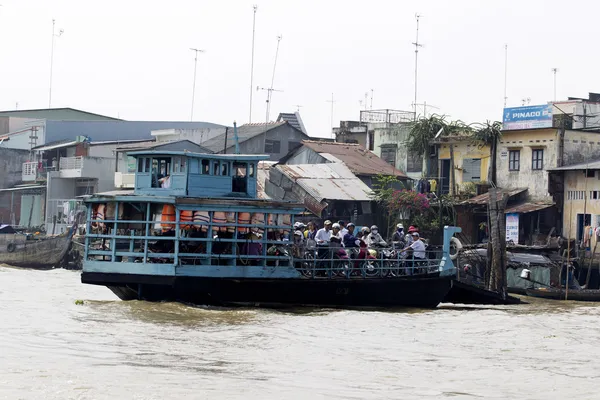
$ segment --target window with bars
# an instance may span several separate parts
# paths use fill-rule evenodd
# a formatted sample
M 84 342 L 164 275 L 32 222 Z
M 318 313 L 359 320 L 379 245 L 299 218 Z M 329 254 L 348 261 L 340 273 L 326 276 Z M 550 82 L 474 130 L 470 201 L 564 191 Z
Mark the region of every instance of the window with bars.
M 520 150 L 510 150 L 509 153 L 509 171 L 519 171 L 520 169 Z
M 396 147 L 382 147 L 381 150 L 381 158 L 386 162 L 391 165 L 395 166 L 396 160 Z
M 422 171 L 423 163 L 423 159 L 422 155 L 413 153 L 409 153 L 407 156 L 407 172 L 420 172 Z
M 533 149 L 532 152 L 532 170 L 543 170 L 543 160 L 544 150 L 542 149 Z
M 280 151 L 281 144 L 279 140 L 271 140 L 267 139 L 265 142 L 265 153 L 270 154 L 275 154 L 280 153 L 281 149 Z

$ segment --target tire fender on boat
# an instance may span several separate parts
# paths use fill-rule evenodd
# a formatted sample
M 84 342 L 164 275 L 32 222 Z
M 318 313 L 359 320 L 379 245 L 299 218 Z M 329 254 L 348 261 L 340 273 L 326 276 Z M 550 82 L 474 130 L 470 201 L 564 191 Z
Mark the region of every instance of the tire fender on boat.
M 16 244 L 12 242 L 7 244 L 7 252 L 11 253 L 15 251 L 16 249 Z
M 453 236 L 450 240 L 451 246 L 452 249 L 452 243 L 456 249 L 456 253 L 452 254 L 451 252 L 450 254 L 450 258 L 451 260 L 455 260 L 457 258 L 460 251 L 463 247 L 462 244 L 458 238 L 454 237 Z

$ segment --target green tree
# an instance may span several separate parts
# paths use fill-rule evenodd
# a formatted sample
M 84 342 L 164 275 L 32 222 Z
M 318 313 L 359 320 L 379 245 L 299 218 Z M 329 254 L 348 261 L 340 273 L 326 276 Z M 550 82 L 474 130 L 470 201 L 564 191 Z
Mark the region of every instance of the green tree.
M 492 184 L 497 184 L 497 176 L 496 172 L 497 164 L 497 147 L 502 135 L 502 124 L 498 121 L 491 122 L 487 121 L 484 123 L 479 125 L 472 131 L 471 136 L 474 142 L 480 146 L 490 146 L 490 166 L 488 174 L 488 181 Z
M 442 136 L 450 136 L 462 134 L 470 134 L 471 128 L 460 120 L 447 122 L 445 115 L 433 114 L 426 118 L 422 118 L 412 124 L 408 137 L 406 145 L 408 151 L 422 155 L 425 160 L 427 156 L 429 149 L 438 133 Z M 427 164 L 425 162 L 424 176 L 428 176 Z

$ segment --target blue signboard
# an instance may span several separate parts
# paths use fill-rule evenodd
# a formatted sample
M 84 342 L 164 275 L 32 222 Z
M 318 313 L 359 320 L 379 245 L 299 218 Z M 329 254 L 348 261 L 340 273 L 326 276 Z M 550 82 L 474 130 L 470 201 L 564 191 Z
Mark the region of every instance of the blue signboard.
M 504 109 L 503 118 L 503 130 L 509 130 L 543 128 L 552 127 L 552 110 L 553 106 L 550 103 L 545 105 L 529 106 L 506 108 Z

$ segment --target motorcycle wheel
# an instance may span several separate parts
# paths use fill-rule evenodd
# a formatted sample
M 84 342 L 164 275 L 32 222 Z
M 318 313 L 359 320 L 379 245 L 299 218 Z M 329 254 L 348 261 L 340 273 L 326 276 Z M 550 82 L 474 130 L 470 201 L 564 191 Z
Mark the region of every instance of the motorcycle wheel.
M 314 262 L 315 258 L 313 254 L 309 252 L 305 252 L 301 265 L 300 271 L 303 276 L 308 277 L 313 277 L 314 271 Z
M 378 275 L 380 269 L 377 262 L 373 260 L 366 260 L 361 264 L 362 270 L 364 275 L 368 277 L 374 277 Z

